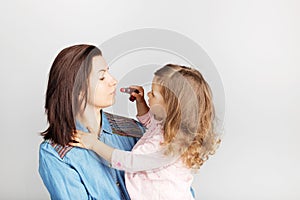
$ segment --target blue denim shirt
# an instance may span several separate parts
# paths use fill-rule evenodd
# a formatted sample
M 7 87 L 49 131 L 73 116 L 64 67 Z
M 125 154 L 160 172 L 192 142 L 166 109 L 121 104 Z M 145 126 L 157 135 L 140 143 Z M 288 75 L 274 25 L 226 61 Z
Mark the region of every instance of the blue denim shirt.
M 90 150 L 74 147 L 64 148 L 60 146 L 53 146 L 49 140 L 47 140 L 40 144 L 39 159 L 39 172 L 42 179 L 49 192 L 52 199 L 76 200 L 95 199 L 110 199 L 114 200 L 125 199 L 125 200 L 130 199 L 125 186 L 124 177 L 124 172 L 113 169 L 109 165 L 104 159 L 100 158 L 97 154 Z M 139 139 L 132 137 L 122 136 L 117 134 L 113 134 L 112 128 L 104 112 L 102 112 L 102 129 L 99 139 L 105 143 L 115 148 L 130 151 L 137 141 Z M 76 122 L 76 129 L 88 132 L 87 129 L 80 124 Z

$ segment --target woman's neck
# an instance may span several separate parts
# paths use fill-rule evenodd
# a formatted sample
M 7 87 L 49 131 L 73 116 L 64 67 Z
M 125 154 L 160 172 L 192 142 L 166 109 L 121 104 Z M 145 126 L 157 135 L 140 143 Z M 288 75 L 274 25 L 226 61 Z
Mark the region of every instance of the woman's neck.
M 81 124 L 85 126 L 90 132 L 95 134 L 100 135 L 101 127 L 101 122 L 102 118 L 101 113 L 101 109 L 96 109 L 94 108 L 92 109 L 87 106 L 83 113 L 78 115 L 77 118 Z

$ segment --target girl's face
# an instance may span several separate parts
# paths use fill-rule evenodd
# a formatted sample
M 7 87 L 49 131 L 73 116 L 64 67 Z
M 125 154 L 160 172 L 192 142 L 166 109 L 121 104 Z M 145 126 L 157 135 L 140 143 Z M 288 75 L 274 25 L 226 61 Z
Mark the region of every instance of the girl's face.
M 163 97 L 160 92 L 161 87 L 158 84 L 152 83 L 152 89 L 151 91 L 147 93 L 148 99 L 149 97 L 148 101 L 150 108 L 151 111 L 154 115 L 157 120 L 161 120 L 165 118 L 166 116 L 165 103 Z
M 92 69 L 89 78 L 89 86 L 88 91 L 87 106 L 92 106 L 96 108 L 96 109 L 100 109 L 111 106 L 114 103 L 115 99 L 115 95 L 117 80 L 113 77 L 112 77 L 108 71 L 109 69 L 106 62 L 105 61 L 102 56 L 95 56 L 92 60 Z

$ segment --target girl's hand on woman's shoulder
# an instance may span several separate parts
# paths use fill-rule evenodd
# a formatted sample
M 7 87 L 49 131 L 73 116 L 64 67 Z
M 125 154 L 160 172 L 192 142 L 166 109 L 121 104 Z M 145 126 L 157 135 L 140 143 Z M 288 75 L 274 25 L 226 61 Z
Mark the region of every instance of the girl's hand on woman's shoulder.
M 73 141 L 69 143 L 72 146 L 83 148 L 89 149 L 93 149 L 93 147 L 98 140 L 97 134 L 92 133 L 88 133 L 78 130 L 76 130 L 76 131 L 73 135 L 72 139 Z

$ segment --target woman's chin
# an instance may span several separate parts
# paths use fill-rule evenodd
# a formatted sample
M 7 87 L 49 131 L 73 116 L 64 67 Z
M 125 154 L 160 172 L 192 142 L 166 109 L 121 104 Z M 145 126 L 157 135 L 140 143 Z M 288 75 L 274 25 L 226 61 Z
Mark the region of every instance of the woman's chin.
M 109 107 L 115 104 L 115 97 L 113 97 L 113 98 L 110 102 L 107 107 Z
M 99 106 L 96 107 L 99 107 L 101 109 L 107 108 L 111 106 L 115 103 L 115 99 L 114 99 L 110 101 L 107 101 L 106 103 Z

